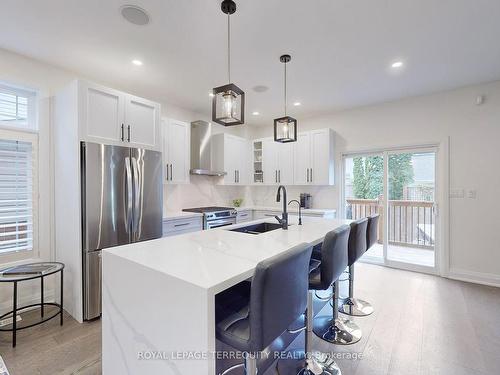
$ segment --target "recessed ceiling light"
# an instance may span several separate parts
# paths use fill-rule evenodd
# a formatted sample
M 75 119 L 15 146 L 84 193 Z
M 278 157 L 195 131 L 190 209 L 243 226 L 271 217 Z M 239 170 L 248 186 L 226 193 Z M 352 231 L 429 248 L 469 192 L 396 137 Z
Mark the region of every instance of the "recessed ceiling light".
M 120 8 L 121 14 L 125 20 L 135 25 L 143 26 L 150 23 L 151 18 L 147 12 L 143 9 L 137 6 L 133 5 L 125 5 Z
M 401 68 L 403 67 L 404 63 L 401 61 L 396 61 L 391 64 L 391 67 L 396 69 Z
M 294 102 L 293 105 L 296 106 L 300 106 L 301 104 L 301 102 Z
M 132 59 L 132 64 L 136 65 L 137 66 L 142 66 L 143 64 L 143 62 L 139 60 L 135 59 L 133 61 Z
M 261 114 L 257 111 L 253 111 L 255 112 L 252 112 L 252 115 L 257 116 Z

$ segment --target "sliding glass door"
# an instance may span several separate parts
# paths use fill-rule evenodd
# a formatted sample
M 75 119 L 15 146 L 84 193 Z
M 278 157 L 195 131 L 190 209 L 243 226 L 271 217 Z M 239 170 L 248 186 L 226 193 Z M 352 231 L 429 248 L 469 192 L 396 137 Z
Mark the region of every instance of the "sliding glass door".
M 434 272 L 436 264 L 436 206 L 436 157 L 437 149 L 391 150 L 370 154 L 344 155 L 344 218 L 355 220 L 375 214 L 380 214 L 379 229 L 379 241 L 364 255 L 363 260 L 405 269 Z

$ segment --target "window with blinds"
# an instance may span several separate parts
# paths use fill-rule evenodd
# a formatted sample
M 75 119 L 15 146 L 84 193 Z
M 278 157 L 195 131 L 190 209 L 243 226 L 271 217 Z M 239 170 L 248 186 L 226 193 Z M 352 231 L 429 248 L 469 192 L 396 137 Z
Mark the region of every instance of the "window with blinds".
M 33 144 L 30 142 L 2 139 L 0 139 L 0 255 L 16 252 L 24 252 L 33 250 Z

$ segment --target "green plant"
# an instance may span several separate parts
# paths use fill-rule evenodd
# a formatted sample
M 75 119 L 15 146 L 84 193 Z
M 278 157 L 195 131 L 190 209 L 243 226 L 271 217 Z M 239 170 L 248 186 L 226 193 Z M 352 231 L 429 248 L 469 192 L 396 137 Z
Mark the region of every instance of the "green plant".
M 233 202 L 234 207 L 240 207 L 243 201 L 243 199 L 241 198 L 237 198 L 239 199 L 235 199 L 231 202 Z

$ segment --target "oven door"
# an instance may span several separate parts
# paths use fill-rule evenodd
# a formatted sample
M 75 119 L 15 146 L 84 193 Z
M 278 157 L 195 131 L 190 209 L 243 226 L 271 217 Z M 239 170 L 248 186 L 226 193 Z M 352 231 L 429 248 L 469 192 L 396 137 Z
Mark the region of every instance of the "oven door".
M 204 229 L 211 229 L 236 224 L 236 218 L 226 218 L 222 219 L 212 220 L 206 222 L 206 228 Z

